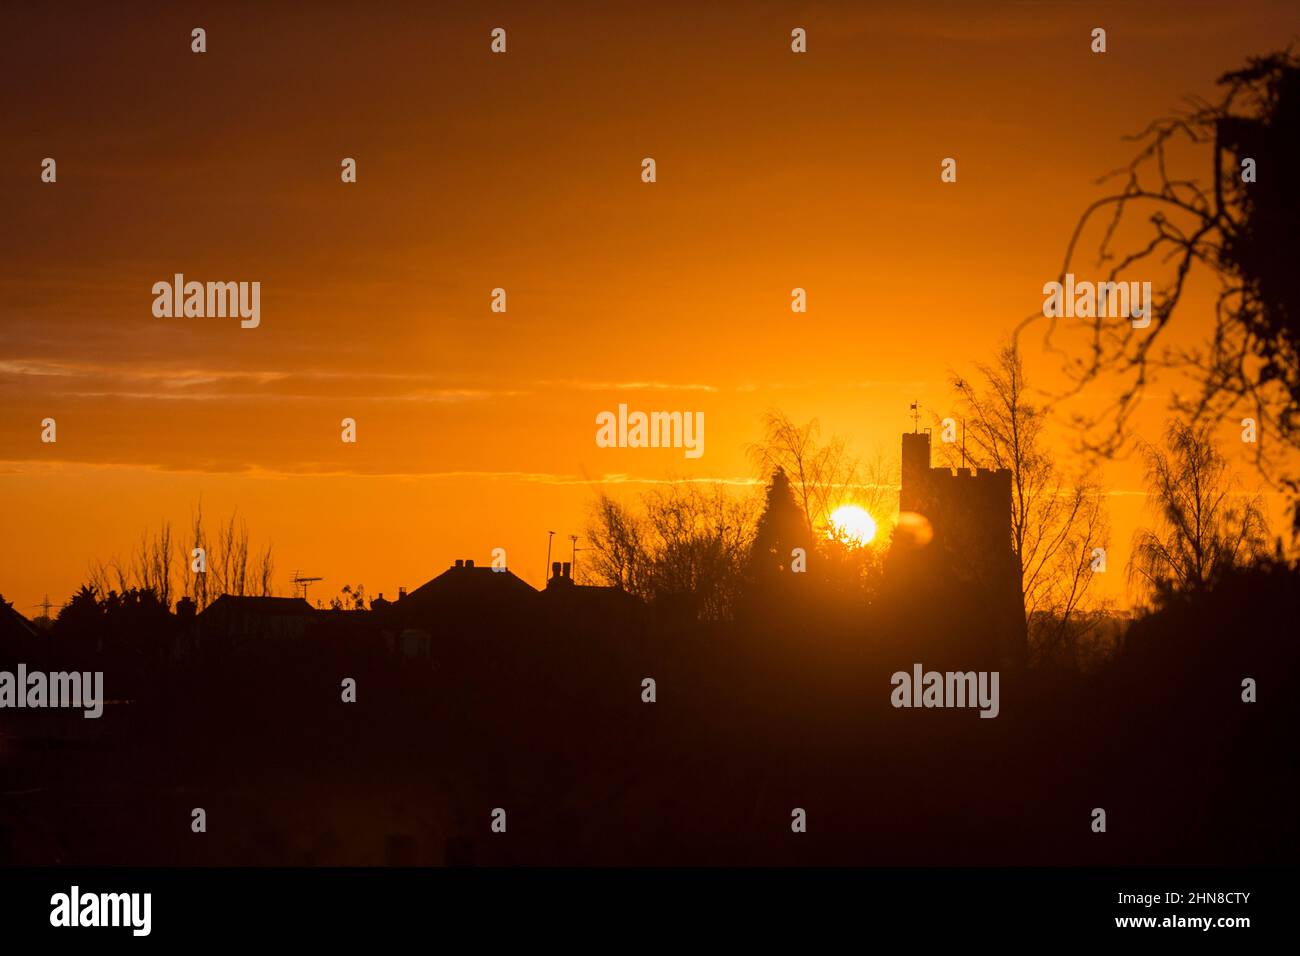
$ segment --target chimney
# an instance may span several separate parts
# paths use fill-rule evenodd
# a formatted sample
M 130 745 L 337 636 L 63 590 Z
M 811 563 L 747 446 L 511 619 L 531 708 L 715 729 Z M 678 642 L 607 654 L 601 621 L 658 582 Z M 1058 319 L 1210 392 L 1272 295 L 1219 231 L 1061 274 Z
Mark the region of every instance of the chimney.
M 552 578 L 561 578 L 561 563 L 557 561 L 552 563 L 551 574 Z
M 571 578 L 571 563 L 565 562 L 562 566 L 562 575 L 566 580 Z
M 475 565 L 474 560 L 468 559 L 464 561 L 464 566 L 469 569 L 473 569 Z
M 463 559 L 456 559 L 454 566 L 457 568 L 461 568 L 465 565 Z
M 399 600 L 405 599 L 407 592 L 406 587 L 402 586 L 399 589 Z

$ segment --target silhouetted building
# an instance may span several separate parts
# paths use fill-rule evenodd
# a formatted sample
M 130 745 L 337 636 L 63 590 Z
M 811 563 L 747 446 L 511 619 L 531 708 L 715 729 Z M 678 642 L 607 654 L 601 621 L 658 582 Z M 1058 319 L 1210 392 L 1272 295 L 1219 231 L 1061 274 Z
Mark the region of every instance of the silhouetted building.
M 472 559 L 457 559 L 452 567 L 413 591 L 401 597 L 396 604 L 397 609 L 406 614 L 427 612 L 490 612 L 524 607 L 538 591 L 506 568 L 478 567 Z
M 32 623 L 5 601 L 0 598 L 0 654 L 5 656 L 26 653 L 34 646 L 41 634 Z
M 211 639 L 221 640 L 225 645 L 236 646 L 244 641 L 294 639 L 302 638 L 318 614 L 307 601 L 301 598 L 238 596 L 226 594 L 219 597 L 195 617 L 195 626 L 187 630 L 194 639 L 201 642 Z
M 902 434 L 899 530 L 891 556 L 894 572 L 917 601 L 914 611 L 941 632 L 938 642 L 984 661 L 994 660 L 1006 664 L 1024 660 L 1025 628 L 1020 570 L 1012 545 L 1012 473 L 1006 469 L 931 467 L 931 436 L 928 430 Z
M 981 469 L 931 467 L 931 434 L 927 431 L 902 434 L 900 513 L 915 513 L 925 516 L 933 526 L 936 540 L 961 548 L 971 557 L 992 555 L 1003 563 L 1009 556 L 1013 561 L 1011 530 L 1011 507 L 1012 475 L 1009 469 Z
M 28 619 L 6 602 L 0 599 L 0 633 L 10 636 L 33 638 L 39 636 L 36 628 Z
M 548 613 L 548 621 L 556 633 L 587 633 L 608 639 L 627 639 L 630 631 L 639 627 L 645 606 L 638 598 L 616 587 L 578 584 L 573 580 L 571 563 L 567 562 L 554 562 L 545 590 L 540 595 L 542 605 Z
M 482 638 L 486 634 L 514 634 L 535 614 L 538 591 L 506 568 L 497 569 L 490 566 L 476 566 L 472 559 L 457 559 L 452 567 L 399 599 L 382 616 L 390 627 L 411 627 L 426 630 L 436 638 L 442 636 Z

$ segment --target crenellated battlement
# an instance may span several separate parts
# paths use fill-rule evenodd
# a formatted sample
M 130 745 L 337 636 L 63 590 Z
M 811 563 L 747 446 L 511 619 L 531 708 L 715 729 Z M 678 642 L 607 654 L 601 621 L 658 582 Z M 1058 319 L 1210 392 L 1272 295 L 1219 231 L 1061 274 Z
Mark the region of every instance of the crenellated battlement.
M 975 547 L 994 555 L 1010 548 L 1012 475 L 1008 469 L 931 467 L 931 435 L 927 430 L 903 434 L 900 498 L 900 511 L 921 514 L 931 523 L 937 536 L 965 548 Z

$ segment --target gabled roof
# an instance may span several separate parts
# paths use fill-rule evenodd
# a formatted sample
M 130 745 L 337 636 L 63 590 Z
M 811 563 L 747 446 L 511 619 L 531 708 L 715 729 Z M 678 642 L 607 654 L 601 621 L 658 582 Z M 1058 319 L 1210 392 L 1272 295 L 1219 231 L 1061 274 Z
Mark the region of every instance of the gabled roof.
M 8 638 L 23 637 L 40 637 L 39 632 L 34 625 L 19 612 L 6 602 L 0 600 L 0 637 Z
M 503 605 L 518 604 L 532 600 L 539 592 L 508 569 L 499 570 L 488 567 L 453 566 L 396 602 L 400 608 L 409 609 L 466 604 Z
M 312 615 L 316 610 L 305 600 L 301 598 L 266 597 L 258 596 L 236 596 L 227 594 L 219 597 L 205 608 L 200 617 L 213 612 L 224 613 L 236 612 L 256 614 L 264 616 L 291 615 Z

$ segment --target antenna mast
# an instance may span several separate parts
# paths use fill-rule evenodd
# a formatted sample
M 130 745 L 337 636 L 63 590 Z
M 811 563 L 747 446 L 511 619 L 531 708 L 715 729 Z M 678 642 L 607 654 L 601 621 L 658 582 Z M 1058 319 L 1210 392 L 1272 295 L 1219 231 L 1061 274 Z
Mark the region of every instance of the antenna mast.
M 962 421 L 962 469 L 965 470 L 967 466 L 965 420 L 963 416 Z M 960 392 L 965 391 L 968 386 L 962 378 L 958 377 L 954 384 L 956 389 Z
M 309 584 L 323 579 L 318 576 L 308 576 L 304 575 L 296 569 L 291 580 L 295 587 L 301 587 L 301 595 L 304 600 L 307 600 L 308 590 Z

